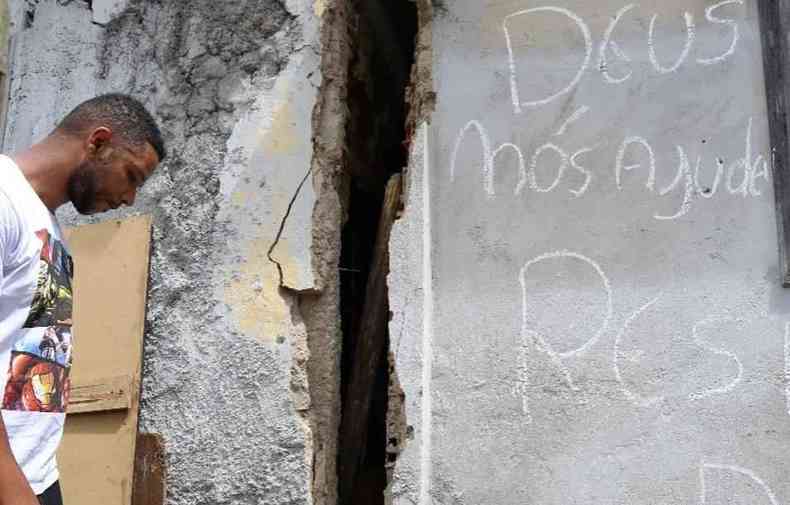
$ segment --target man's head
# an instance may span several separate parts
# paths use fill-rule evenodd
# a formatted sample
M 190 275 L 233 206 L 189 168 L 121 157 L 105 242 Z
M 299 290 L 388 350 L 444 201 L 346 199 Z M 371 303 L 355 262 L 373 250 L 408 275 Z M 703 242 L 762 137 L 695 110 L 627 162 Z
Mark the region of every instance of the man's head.
M 126 95 L 118 94 L 107 94 L 89 100 L 79 105 L 66 116 L 55 129 L 54 135 L 66 137 L 79 142 L 83 152 L 82 160 L 68 179 L 68 197 L 79 213 L 92 214 L 116 208 L 122 205 L 133 205 L 137 191 L 165 156 L 165 149 L 161 134 L 153 118 L 139 101 Z

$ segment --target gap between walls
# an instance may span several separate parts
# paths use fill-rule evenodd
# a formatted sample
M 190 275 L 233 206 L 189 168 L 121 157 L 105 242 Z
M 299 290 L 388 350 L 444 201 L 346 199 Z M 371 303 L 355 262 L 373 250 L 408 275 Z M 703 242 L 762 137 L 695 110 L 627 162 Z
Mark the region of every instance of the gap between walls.
M 341 362 L 341 418 L 338 443 L 338 505 L 385 505 L 390 470 L 396 457 L 390 449 L 394 445 L 388 438 L 388 419 L 394 370 L 389 354 L 389 311 L 386 281 L 388 258 L 382 258 L 388 248 L 387 242 L 377 249 L 375 243 L 389 236 L 386 229 L 399 210 L 393 209 L 391 192 L 387 212 L 382 223 L 386 186 L 393 176 L 393 186 L 401 184 L 399 175 L 407 167 L 410 143 L 408 121 L 411 117 L 408 98 L 416 56 L 419 22 L 417 4 L 410 0 L 350 0 L 351 13 L 349 21 L 351 56 L 348 71 L 348 120 L 346 129 L 345 180 L 347 194 L 346 219 L 342 232 L 340 266 L 340 305 L 343 346 Z

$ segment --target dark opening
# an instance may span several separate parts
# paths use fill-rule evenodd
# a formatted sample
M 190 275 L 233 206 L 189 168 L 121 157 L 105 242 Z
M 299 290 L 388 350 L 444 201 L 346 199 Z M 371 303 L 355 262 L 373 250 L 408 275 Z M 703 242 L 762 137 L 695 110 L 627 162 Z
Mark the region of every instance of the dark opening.
M 344 428 L 358 406 L 353 406 L 347 393 L 365 303 L 366 289 L 387 181 L 394 174 L 402 171 L 408 160 L 406 125 L 408 111 L 405 98 L 414 59 L 418 21 L 416 4 L 408 0 L 350 0 L 355 14 L 352 24 L 353 55 L 349 70 L 348 104 L 350 115 L 347 131 L 347 169 L 349 185 L 348 218 L 343 230 L 340 271 L 341 285 L 341 308 L 343 336 L 342 373 L 342 413 L 338 458 L 339 504 L 344 505 L 383 505 L 387 479 L 386 465 L 388 392 L 390 377 L 387 356 L 390 336 L 384 336 L 375 375 L 368 419 L 365 424 L 367 433 L 344 433 Z

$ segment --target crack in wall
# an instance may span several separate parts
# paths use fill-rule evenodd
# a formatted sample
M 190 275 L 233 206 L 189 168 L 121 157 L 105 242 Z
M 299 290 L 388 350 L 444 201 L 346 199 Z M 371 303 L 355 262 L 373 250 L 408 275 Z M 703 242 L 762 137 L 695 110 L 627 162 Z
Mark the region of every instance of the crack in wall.
M 336 465 L 340 411 L 340 351 L 342 344 L 339 310 L 340 301 L 338 264 L 341 250 L 340 235 L 348 196 L 344 188 L 345 138 L 347 84 L 346 68 L 350 59 L 350 43 L 348 30 L 349 8 L 348 0 L 326 0 L 320 13 L 321 82 L 317 100 L 312 113 L 313 155 L 310 174 L 315 197 L 312 215 L 312 265 L 316 283 L 314 291 L 298 293 L 294 297 L 293 311 L 304 324 L 306 331 L 305 343 L 310 358 L 302 365 L 309 384 L 310 408 L 306 418 L 312 437 L 311 485 L 312 505 L 337 505 L 337 478 Z
M 294 205 L 300 194 L 304 185 L 312 174 L 313 169 L 312 165 L 300 182 L 290 200 L 285 213 L 281 221 L 277 232 L 273 242 L 269 248 L 267 254 L 268 260 L 275 265 L 278 271 L 280 287 L 294 291 L 299 292 L 298 290 L 294 290 L 285 284 L 283 268 L 282 264 L 276 260 L 273 256 L 274 251 L 279 243 L 288 220 Z

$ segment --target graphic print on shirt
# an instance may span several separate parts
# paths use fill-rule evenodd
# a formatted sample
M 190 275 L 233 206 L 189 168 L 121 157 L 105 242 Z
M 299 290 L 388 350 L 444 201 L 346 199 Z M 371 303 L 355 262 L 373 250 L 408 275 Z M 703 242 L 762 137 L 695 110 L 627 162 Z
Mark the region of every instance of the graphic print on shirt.
M 2 409 L 8 410 L 63 413 L 66 409 L 70 387 L 69 372 L 71 366 L 73 293 L 72 292 L 73 262 L 63 244 L 50 235 L 47 230 L 40 230 L 35 234 L 42 243 L 37 284 L 28 318 L 12 350 L 7 384 L 5 390 Z

